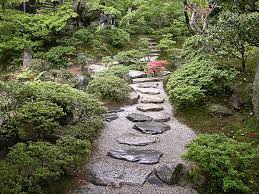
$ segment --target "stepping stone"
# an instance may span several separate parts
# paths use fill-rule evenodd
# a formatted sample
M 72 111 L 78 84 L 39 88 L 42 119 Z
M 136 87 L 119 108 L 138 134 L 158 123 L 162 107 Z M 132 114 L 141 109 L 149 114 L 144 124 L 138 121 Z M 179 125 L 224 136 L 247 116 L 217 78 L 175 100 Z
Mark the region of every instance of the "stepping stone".
M 153 103 L 157 104 L 162 103 L 165 101 L 165 98 L 161 96 L 144 96 L 146 97 L 142 97 L 141 102 L 142 103 L 148 104 L 149 103 Z
M 142 133 L 155 135 L 156 134 L 160 134 L 171 129 L 172 128 L 168 125 L 163 123 L 152 121 L 150 122 L 146 122 L 135 124 L 133 127 L 133 129 L 135 129 L 142 132 Z
M 129 114 L 126 118 L 129 120 L 133 122 L 141 122 L 150 121 L 153 119 L 150 117 L 142 114 L 132 113 L 133 114 Z
M 140 166 L 136 167 L 126 168 L 122 165 L 118 166 L 119 165 L 114 165 L 107 163 L 103 163 L 99 162 L 88 166 L 87 172 L 88 176 L 87 177 L 89 181 L 96 185 L 109 186 L 120 187 L 118 186 L 125 185 L 142 186 L 145 182 L 146 180 L 152 172 L 152 169 L 148 170 Z
M 141 164 L 156 164 L 159 162 L 160 158 L 163 154 L 160 152 L 153 150 L 138 150 L 132 149 L 124 150 L 120 149 L 122 150 L 113 150 L 109 151 L 107 155 L 114 158 L 132 162 L 137 162 Z
M 160 111 L 164 109 L 162 105 L 152 104 L 141 104 L 136 107 L 137 109 L 137 110 L 144 112 L 155 111 Z
M 107 122 L 110 122 L 119 118 L 119 116 L 115 113 L 108 113 L 108 114 L 105 119 Z
M 145 136 L 132 133 L 128 133 L 124 134 L 118 137 L 117 140 L 120 144 L 124 144 L 136 146 L 144 146 L 155 143 L 157 140 L 157 138 L 152 136 Z
M 159 85 L 159 83 L 154 83 L 150 82 L 152 83 L 146 82 L 148 83 L 142 83 L 138 84 L 138 86 L 136 87 L 143 88 L 157 88 Z
M 124 110 L 119 108 L 115 109 L 117 108 L 113 109 L 109 109 L 108 112 L 109 113 L 116 113 L 126 111 Z
M 159 122 L 166 122 L 170 121 L 171 118 L 170 115 L 163 113 L 159 114 L 154 115 L 156 116 L 152 116 L 153 120 Z
M 155 77 L 150 77 L 148 78 L 139 78 L 133 79 L 133 83 L 137 83 L 152 82 L 161 81 L 161 78 Z
M 135 90 L 143 94 L 155 95 L 160 94 L 160 90 L 153 88 L 138 88 Z
M 138 71 L 130 70 L 128 74 L 130 78 L 131 77 L 133 79 L 138 78 L 142 78 L 146 77 L 146 73 L 142 72 L 143 71 Z

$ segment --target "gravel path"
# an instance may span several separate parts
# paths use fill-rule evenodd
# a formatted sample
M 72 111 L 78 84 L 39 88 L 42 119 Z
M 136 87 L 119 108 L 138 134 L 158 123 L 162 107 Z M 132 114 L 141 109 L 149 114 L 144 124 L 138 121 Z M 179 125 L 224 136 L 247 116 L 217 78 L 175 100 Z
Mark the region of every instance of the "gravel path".
M 177 121 L 172 112 L 172 107 L 164 90 L 162 85 L 162 81 L 158 81 L 159 85 L 158 88 L 160 92 L 159 95 L 165 99 L 164 103 L 162 103 L 164 110 L 156 112 L 142 112 L 137 110 L 136 108 L 139 104 L 123 107 L 121 108 L 125 111 L 117 113 L 119 118 L 113 121 L 106 123 L 106 126 L 98 140 L 95 151 L 89 164 L 85 168 L 87 173 L 86 173 L 85 178 L 87 179 L 94 174 L 96 180 L 90 178 L 93 183 L 100 185 L 106 185 L 104 186 L 96 186 L 90 183 L 75 190 L 71 193 L 93 194 L 95 193 L 102 194 L 108 193 L 119 194 L 168 194 L 173 193 L 178 194 L 197 193 L 193 189 L 186 187 L 153 184 L 148 183 L 147 178 L 152 172 L 154 168 L 154 165 L 149 165 L 141 164 L 120 160 L 107 156 L 107 154 L 110 150 L 117 149 L 128 149 L 133 148 L 137 150 L 155 150 L 163 153 L 159 163 L 167 163 L 175 160 L 183 162 L 180 156 L 184 152 L 185 146 L 195 135 L 193 131 L 185 125 Z M 139 135 L 144 135 L 140 132 L 133 129 L 134 123 L 128 120 L 126 116 L 132 113 L 138 113 L 153 117 L 158 117 L 165 114 L 171 116 L 170 121 L 166 122 L 172 129 L 161 134 L 156 135 L 157 141 L 152 144 L 144 146 L 132 146 L 118 143 L 116 139 L 120 136 L 126 133 L 133 133 Z M 135 89 L 138 88 L 138 84 L 132 84 L 131 87 Z M 140 93 L 141 98 L 148 95 Z M 147 134 L 143 134 L 147 136 L 154 136 Z M 139 101 L 140 104 L 141 99 Z

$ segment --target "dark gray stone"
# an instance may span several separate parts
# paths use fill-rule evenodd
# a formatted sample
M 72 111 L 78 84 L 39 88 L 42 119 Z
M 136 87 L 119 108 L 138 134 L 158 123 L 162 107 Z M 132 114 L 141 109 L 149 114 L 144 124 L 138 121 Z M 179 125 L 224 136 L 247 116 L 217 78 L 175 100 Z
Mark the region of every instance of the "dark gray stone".
M 140 97 L 140 96 L 137 92 L 133 91 L 129 93 L 129 98 L 128 96 L 127 104 L 132 105 L 137 104 Z
M 146 97 L 142 97 L 141 102 L 142 103 L 148 104 L 149 103 L 153 103 L 157 104 L 162 103 L 165 101 L 165 98 L 161 96 L 144 96 Z
M 76 88 L 80 90 L 85 90 L 87 85 L 88 85 L 88 79 L 85 77 L 81 75 L 77 75 L 76 78 L 75 77 L 77 83 L 76 84 Z
M 140 122 L 151 121 L 152 119 L 151 117 L 141 114 L 135 113 L 131 113 L 133 114 L 129 114 L 126 118 L 131 121 L 134 122 Z
M 153 150 L 138 150 L 132 149 L 124 150 L 120 149 L 122 150 L 113 150 L 109 151 L 107 155 L 114 158 L 128 161 L 133 162 L 137 162 L 141 164 L 156 164 L 159 162 L 160 158 L 163 154 L 160 152 Z
M 210 108 L 210 113 L 215 115 L 218 116 L 228 116 L 233 114 L 233 112 L 229 109 L 226 107 L 219 104 L 214 104 L 216 105 L 212 105 Z
M 141 104 L 136 107 L 137 109 L 137 110 L 144 112 L 155 111 L 162 111 L 164 109 L 162 105 L 152 104 Z
M 99 162 L 101 163 L 96 163 L 88 166 L 87 171 L 87 179 L 92 183 L 96 185 L 109 186 L 119 187 L 123 185 L 125 185 L 142 186 L 145 182 L 146 180 L 152 172 L 152 170 L 149 171 L 145 169 L 145 170 L 140 166 L 133 167 L 129 168 L 125 168 L 123 165 L 119 166 L 115 166 L 108 163 L 103 163 Z
M 131 77 L 133 79 L 138 78 L 142 78 L 146 77 L 146 73 L 145 73 L 141 71 L 130 70 L 128 74 L 130 78 Z
M 138 88 L 135 90 L 143 94 L 155 95 L 160 94 L 160 90 L 159 89 L 151 88 Z
M 159 187 L 163 187 L 163 186 L 165 183 L 160 180 L 153 172 L 148 178 L 146 181 L 147 183 L 158 186 Z
M 170 115 L 169 115 L 165 113 L 160 113 L 162 114 L 158 114 L 154 116 L 152 116 L 153 120 L 159 122 L 167 122 L 171 119 Z
M 242 106 L 242 101 L 239 95 L 235 93 L 230 97 L 230 103 L 231 107 L 233 107 L 235 109 L 240 110 Z
M 124 144 L 136 146 L 144 146 L 155 143 L 157 139 L 156 137 L 150 136 L 145 136 L 132 133 L 128 133 L 124 134 L 118 137 L 117 140 L 120 144 Z
M 133 126 L 133 130 L 134 129 L 141 131 L 142 133 L 155 135 L 156 134 L 160 134 L 171 129 L 172 128 L 168 125 L 163 123 L 152 121 L 150 122 L 148 122 L 138 123 Z
M 107 122 L 110 122 L 119 118 L 119 116 L 115 113 L 108 113 L 108 114 L 105 119 Z
M 143 88 L 157 88 L 159 85 L 159 83 L 155 83 L 149 82 L 151 83 L 148 82 L 146 83 L 142 83 L 138 84 L 138 86 L 136 87 Z
M 133 79 L 133 83 L 137 83 L 152 82 L 161 81 L 161 78 L 154 77 L 150 77 L 148 78 L 139 78 Z
M 177 184 L 180 180 L 181 177 L 184 176 L 184 175 L 186 171 L 182 170 L 184 169 L 184 165 L 181 163 L 173 161 L 173 162 L 166 164 L 159 164 L 155 167 L 154 172 L 158 178 L 159 178 L 164 182 L 171 185 L 173 184 Z
M 115 109 L 110 109 L 109 108 L 108 113 L 116 113 L 126 111 L 124 110 L 119 108 L 113 108 Z

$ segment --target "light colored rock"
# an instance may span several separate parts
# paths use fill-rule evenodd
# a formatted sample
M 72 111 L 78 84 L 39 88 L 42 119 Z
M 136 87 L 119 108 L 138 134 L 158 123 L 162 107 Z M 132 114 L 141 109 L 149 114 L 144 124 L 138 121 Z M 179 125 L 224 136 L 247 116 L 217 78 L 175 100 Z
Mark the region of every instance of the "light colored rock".
M 219 116 L 228 116 L 233 114 L 231 110 L 226 107 L 219 104 L 214 104 L 216 105 L 212 105 L 210 108 L 211 115 L 212 114 Z
M 132 105 L 137 104 L 140 97 L 140 96 L 137 92 L 133 91 L 131 92 L 130 92 L 127 100 L 127 104 Z
M 138 135 L 139 134 L 130 133 L 126 133 L 122 135 L 117 138 L 117 141 L 121 144 L 131 145 L 136 146 L 144 146 L 155 143 L 157 140 L 157 138 L 152 136 Z
M 156 82 L 152 83 L 153 82 L 148 82 L 146 83 L 142 83 L 138 84 L 138 86 L 136 87 L 143 88 L 156 88 L 160 85 Z
M 159 89 L 151 88 L 138 88 L 135 90 L 143 94 L 155 95 L 160 94 L 160 90 Z
M 147 78 L 139 78 L 133 79 L 133 82 L 134 84 L 137 83 L 152 82 L 156 82 L 161 80 L 161 78 L 155 77 L 149 77 Z
M 163 103 L 165 100 L 165 98 L 161 96 L 143 96 L 141 99 L 141 103 L 146 103 L 144 104 L 152 103 L 156 104 Z
M 128 76 L 129 74 L 129 78 L 130 77 L 133 79 L 138 78 L 142 78 L 146 77 L 146 73 L 145 73 L 141 71 L 130 70 Z
M 94 65 L 89 65 L 87 68 L 87 72 L 91 75 L 101 72 L 107 69 L 107 67 L 103 64 L 92 64 Z
M 140 104 L 136 107 L 137 109 L 138 110 L 143 112 L 156 111 L 162 111 L 164 109 L 162 105 L 154 104 Z

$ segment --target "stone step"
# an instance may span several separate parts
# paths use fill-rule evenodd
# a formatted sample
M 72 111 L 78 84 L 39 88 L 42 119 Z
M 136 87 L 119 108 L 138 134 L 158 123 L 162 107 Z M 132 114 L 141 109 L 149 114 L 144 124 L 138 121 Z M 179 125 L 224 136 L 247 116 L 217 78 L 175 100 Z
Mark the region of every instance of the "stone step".
M 162 105 L 154 104 L 140 104 L 138 105 L 137 105 L 136 109 L 143 112 L 160 111 L 162 111 L 164 109 Z
M 134 146 L 144 146 L 155 143 L 157 140 L 157 138 L 153 136 L 148 136 L 140 135 L 133 133 L 126 133 L 116 138 L 116 139 L 118 143 L 123 144 Z
M 133 129 L 135 129 L 142 132 L 142 133 L 155 135 L 158 134 L 164 133 L 164 132 L 169 130 L 172 128 L 168 125 L 160 122 L 152 121 L 150 122 L 148 122 L 138 123 L 133 126 Z
M 136 88 L 136 91 L 141 93 L 144 94 L 155 95 L 160 94 L 160 90 L 155 88 Z
M 142 186 L 145 182 L 146 180 L 152 172 L 152 169 L 148 170 L 149 169 L 145 169 L 141 166 L 133 166 L 130 168 L 128 168 L 123 165 L 119 165 L 111 164 L 108 162 L 100 162 L 89 165 L 86 171 L 87 173 L 87 180 L 96 185 L 109 186 L 119 187 L 122 185 Z
M 141 122 L 150 121 L 154 118 L 145 115 L 136 113 L 133 113 L 128 115 L 125 117 L 129 120 L 133 122 Z
M 105 116 L 105 121 L 110 122 L 119 118 L 118 114 L 116 113 L 108 113 L 106 117 Z
M 154 83 L 150 82 L 152 83 L 141 83 L 137 85 L 137 87 L 142 88 L 157 88 L 159 85 L 159 83 Z
M 129 149 L 123 150 L 125 149 L 119 149 L 117 150 L 112 150 L 107 153 L 107 155 L 114 158 L 131 162 L 136 162 L 142 164 L 158 164 L 161 157 L 163 154 L 160 152 L 153 150 L 143 150 Z
M 132 79 L 139 78 L 143 78 L 147 76 L 145 72 L 139 71 L 130 70 L 128 74 L 130 78 L 131 77 Z
M 162 96 L 159 95 L 155 96 L 143 96 L 140 101 L 142 102 L 140 103 L 148 104 L 150 103 L 159 104 L 163 103 L 165 100 L 166 99 Z
M 161 79 L 163 78 L 155 77 L 150 77 L 146 78 L 139 78 L 133 79 L 133 83 L 135 83 L 133 84 L 138 83 L 151 82 L 155 82 L 163 80 Z

